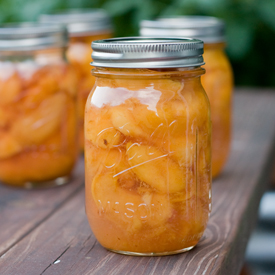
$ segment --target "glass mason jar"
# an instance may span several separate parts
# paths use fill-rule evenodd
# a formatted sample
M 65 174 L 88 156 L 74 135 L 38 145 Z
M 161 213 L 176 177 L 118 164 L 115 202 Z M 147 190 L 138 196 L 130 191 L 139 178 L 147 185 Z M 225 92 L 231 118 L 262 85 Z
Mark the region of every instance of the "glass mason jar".
M 233 75 L 230 63 L 224 51 L 225 45 L 225 27 L 223 21 L 214 17 L 202 16 L 183 16 L 172 18 L 161 18 L 155 21 L 145 20 L 140 23 L 140 34 L 143 36 L 154 36 L 163 37 L 167 36 L 180 37 L 193 37 L 204 41 L 204 57 L 206 74 L 202 76 L 202 84 L 207 94 L 210 101 L 213 128 L 212 137 L 212 176 L 215 177 L 220 173 L 225 164 L 229 154 L 231 139 L 231 108 L 233 85 Z
M 0 28 L 0 181 L 13 186 L 29 188 L 54 186 L 66 183 L 76 162 L 78 150 L 77 143 L 77 130 L 76 97 L 77 79 L 73 68 L 64 61 L 65 49 L 68 42 L 67 33 L 63 27 L 53 25 L 49 26 L 33 24 L 23 24 L 21 25 L 10 25 Z
M 109 15 L 103 9 L 78 9 L 74 10 L 69 10 L 62 13 L 40 15 L 40 22 L 65 24 L 68 29 L 70 39 L 70 43 L 67 52 L 67 58 L 70 63 L 75 66 L 79 78 L 78 91 L 79 100 L 78 101 L 78 116 L 80 125 L 79 128 L 79 132 L 80 150 L 83 151 L 84 147 L 84 113 L 86 100 L 94 84 L 95 79 L 91 74 L 91 68 L 90 64 L 91 60 L 91 52 L 92 54 L 91 45 L 92 41 L 109 38 L 113 37 L 113 29 Z
M 203 42 L 199 40 L 167 39 L 118 38 L 92 42 L 94 74 L 96 78 L 96 83 L 87 100 L 85 115 L 85 163 L 86 211 L 91 228 L 101 245 L 114 252 L 131 255 L 165 255 L 174 254 L 190 250 L 198 243 L 206 227 L 211 207 L 211 129 L 209 101 L 201 84 L 200 77 L 205 71 L 200 67 L 203 63 Z

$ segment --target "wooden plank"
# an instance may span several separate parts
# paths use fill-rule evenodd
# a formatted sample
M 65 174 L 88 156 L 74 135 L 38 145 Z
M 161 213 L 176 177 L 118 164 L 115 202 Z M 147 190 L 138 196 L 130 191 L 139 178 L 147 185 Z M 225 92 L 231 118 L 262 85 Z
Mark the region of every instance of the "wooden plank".
M 223 220 L 229 223 L 222 231 L 224 232 L 228 231 L 228 236 L 224 235 L 225 239 L 224 244 L 219 244 L 223 251 L 225 257 L 218 257 L 215 265 L 212 270 L 213 274 L 239 274 L 242 264 L 247 243 L 251 232 L 256 222 L 259 203 L 262 196 L 267 187 L 271 175 L 272 165 L 275 158 L 275 110 L 274 106 L 275 100 L 275 92 L 261 91 L 255 90 L 253 94 L 250 91 L 244 90 L 239 96 L 235 98 L 234 121 L 234 132 L 231 157 L 229 162 L 222 176 L 217 180 L 218 184 L 214 181 L 213 198 L 222 194 L 226 197 L 218 200 L 222 203 L 218 211 L 219 215 L 226 214 Z M 217 227 L 223 219 L 217 217 L 216 223 Z M 233 177 L 228 174 L 233 172 Z M 226 196 L 229 196 L 230 202 Z M 215 218 L 210 221 L 214 222 Z
M 273 164 L 273 170 L 270 182 L 270 187 L 274 189 L 275 189 L 275 161 Z
M 70 183 L 66 185 L 54 188 L 34 190 L 24 190 L 3 185 L 0 185 L 0 256 L 2 255 L 16 243 L 27 235 L 35 228 L 50 216 L 67 200 L 81 188 L 83 188 L 84 184 L 83 173 L 84 175 L 83 158 L 81 158 L 78 163 L 74 171 Z
M 180 274 L 195 275 L 204 274 L 238 275 L 243 262 L 244 252 L 248 238 L 256 219 L 258 203 L 265 187 L 270 168 L 271 159 L 274 155 L 275 125 L 274 121 L 275 115 L 275 93 L 263 92 L 247 92 L 243 91 L 235 94 L 234 121 L 234 131 L 231 156 L 222 175 L 213 182 L 213 209 L 209 223 L 204 236 L 195 249 L 179 255 L 160 257 L 135 257 L 118 255 L 107 251 L 98 244 L 89 227 L 84 210 L 84 189 L 68 200 L 34 230 L 11 247 L 0 259 L 0 275 L 15 274 L 25 275 L 36 274 L 50 275 L 61 274 L 80 275 L 103 274 L 113 275 L 134 274 L 175 275 Z

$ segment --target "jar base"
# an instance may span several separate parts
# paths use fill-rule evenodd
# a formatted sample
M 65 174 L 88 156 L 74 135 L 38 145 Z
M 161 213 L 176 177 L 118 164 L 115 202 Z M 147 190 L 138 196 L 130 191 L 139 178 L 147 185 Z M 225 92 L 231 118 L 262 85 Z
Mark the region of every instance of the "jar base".
M 137 252 L 123 251 L 110 249 L 106 248 L 110 251 L 113 252 L 120 254 L 131 256 L 166 256 L 171 255 L 178 254 L 189 251 L 195 247 L 196 246 L 191 246 L 183 249 L 171 251 L 165 252 L 141 252 Z
M 53 180 L 51 180 L 40 182 L 25 182 L 22 186 L 23 188 L 28 189 L 32 189 L 49 188 L 63 185 L 68 183 L 70 178 L 69 176 L 62 176 L 64 177 L 59 177 Z

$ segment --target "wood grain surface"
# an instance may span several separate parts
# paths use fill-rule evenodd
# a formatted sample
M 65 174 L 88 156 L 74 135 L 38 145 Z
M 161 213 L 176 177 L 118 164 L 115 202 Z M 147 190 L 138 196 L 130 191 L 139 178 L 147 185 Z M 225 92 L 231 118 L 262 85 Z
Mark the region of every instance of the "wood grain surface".
M 75 181 L 66 186 L 54 189 L 34 191 L 24 191 L 0 187 L 0 275 L 31 275 L 35 274 L 52 275 L 87 275 L 93 274 L 100 275 L 134 275 L 138 274 L 171 275 L 206 275 L 210 274 L 231 275 L 238 275 L 243 263 L 244 254 L 248 239 L 256 220 L 259 201 L 266 187 L 275 154 L 275 92 L 263 91 L 249 89 L 236 92 L 234 100 L 234 128 L 231 154 L 228 162 L 221 176 L 213 181 L 213 210 L 205 233 L 198 245 L 191 251 L 177 255 L 160 257 L 139 257 L 125 256 L 109 252 L 100 246 L 91 231 L 85 215 L 83 179 L 83 163 L 81 163 Z
M 16 243 L 49 217 L 67 200 L 72 196 L 80 189 L 84 187 L 84 180 L 83 176 L 84 170 L 83 163 L 83 159 L 80 159 L 76 168 L 73 173 L 72 178 L 70 183 L 66 185 L 54 188 L 33 190 L 24 190 L 17 188 L 10 187 L 0 184 L 0 255 L 4 254 L 9 249 Z

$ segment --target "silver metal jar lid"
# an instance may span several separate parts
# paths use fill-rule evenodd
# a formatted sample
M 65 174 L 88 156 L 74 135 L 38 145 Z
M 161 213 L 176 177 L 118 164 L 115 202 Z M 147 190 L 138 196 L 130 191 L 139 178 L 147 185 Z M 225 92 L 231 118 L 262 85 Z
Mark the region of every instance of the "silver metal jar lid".
M 112 25 L 110 17 L 105 10 L 99 9 L 74 9 L 58 13 L 50 14 L 42 14 L 39 19 L 40 22 L 51 23 L 56 23 L 66 25 L 70 36 L 74 36 L 81 35 L 87 33 L 95 33 L 99 32 L 112 31 Z
M 127 68 L 170 68 L 181 67 L 200 66 L 204 64 L 202 55 L 203 53 L 203 41 L 195 39 L 165 38 L 126 37 L 124 38 L 116 38 L 103 40 L 99 40 L 92 42 L 92 47 L 93 51 L 92 56 L 93 61 L 91 65 L 98 67 Z
M 53 25 L 30 23 L 23 23 L 19 24 L 9 24 L 0 26 L 0 51 L 30 51 L 43 49 L 50 48 L 60 48 L 68 46 L 68 37 L 67 30 L 63 26 L 57 25 Z
M 216 43 L 225 41 L 225 26 L 224 22 L 220 19 L 214 17 L 204 16 L 180 16 L 178 17 L 159 18 L 155 20 L 145 20 L 141 21 L 140 26 L 140 35 L 145 37 L 149 36 L 154 37 L 164 37 L 168 36 L 173 37 L 190 37 L 202 40 L 206 43 Z

